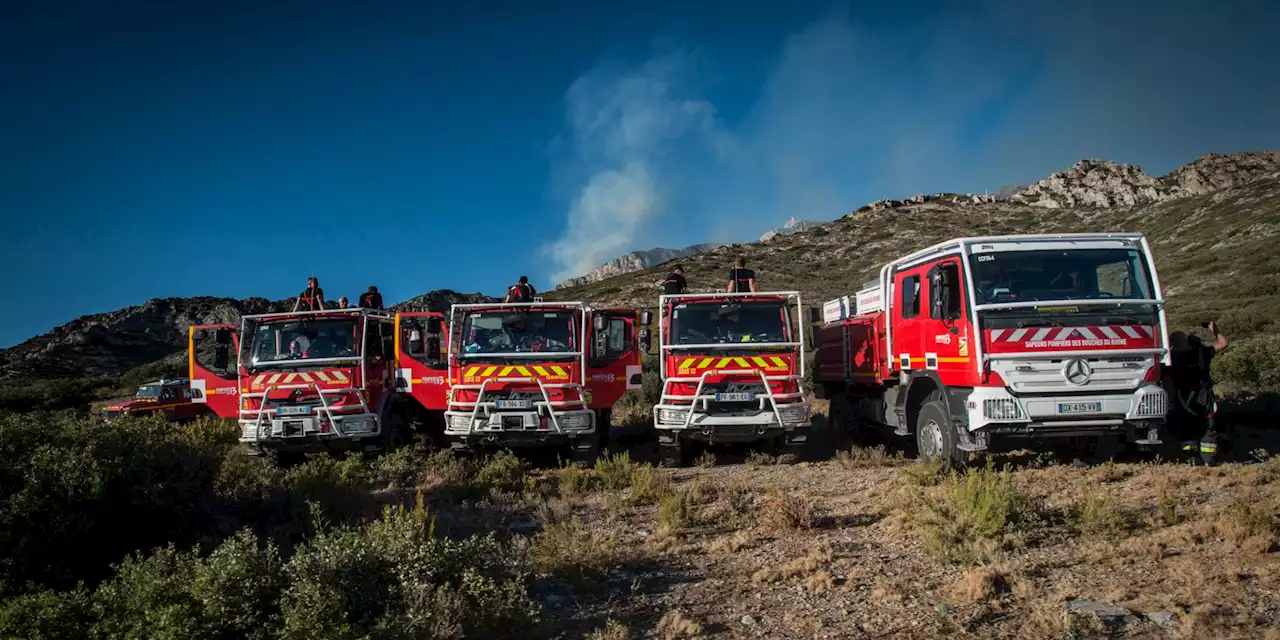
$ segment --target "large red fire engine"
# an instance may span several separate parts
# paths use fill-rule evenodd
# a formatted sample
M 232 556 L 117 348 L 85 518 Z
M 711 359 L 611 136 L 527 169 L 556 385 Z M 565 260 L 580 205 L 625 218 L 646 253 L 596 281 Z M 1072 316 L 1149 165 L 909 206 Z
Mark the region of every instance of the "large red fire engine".
M 937 244 L 883 265 L 878 280 L 857 293 L 856 299 L 840 298 L 824 304 L 825 324 L 818 333 L 815 379 L 818 393 L 832 400 L 831 415 L 837 425 L 867 424 L 891 427 L 899 436 L 913 436 L 921 455 L 949 464 L 963 462 L 967 452 L 1002 449 L 1027 438 L 1083 436 L 1107 450 L 1122 439 L 1143 446 L 1159 445 L 1168 401 L 1160 384 L 1162 363 L 1168 364 L 1167 325 L 1159 282 L 1147 240 L 1140 234 L 1069 234 L 964 238 Z
M 594 309 L 580 302 L 538 302 L 452 305 L 447 324 L 447 385 L 444 435 L 456 452 L 468 452 L 487 444 L 502 446 L 570 446 L 576 463 L 583 465 L 593 462 L 608 436 L 612 407 L 628 389 L 641 388 L 641 352 L 647 349 L 647 334 L 639 328 L 649 323 L 649 313 L 626 309 Z M 444 373 L 432 373 L 431 385 Z
M 660 299 L 660 367 L 663 381 L 662 396 L 652 411 L 664 465 L 681 465 L 690 441 L 699 440 L 709 443 L 772 441 L 781 443 L 779 462 L 796 463 L 810 428 L 810 409 L 802 383 L 806 371 L 802 352 L 806 322 L 799 292 L 789 292 L 662 295 Z
M 388 312 L 356 308 L 243 316 L 238 336 L 231 325 L 192 326 L 190 334 L 190 373 L 193 401 L 203 403 L 221 417 L 237 417 L 242 441 L 258 451 L 281 457 L 294 457 L 308 452 L 346 450 L 379 450 L 394 447 L 405 440 L 407 426 L 394 388 L 395 350 L 395 318 Z M 232 348 L 238 353 L 238 364 L 231 363 Z

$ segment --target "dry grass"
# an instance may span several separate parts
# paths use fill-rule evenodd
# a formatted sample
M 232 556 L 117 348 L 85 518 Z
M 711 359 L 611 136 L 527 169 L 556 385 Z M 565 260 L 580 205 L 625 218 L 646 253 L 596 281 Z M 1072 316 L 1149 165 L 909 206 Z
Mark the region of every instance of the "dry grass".
M 937 461 L 930 460 L 904 466 L 900 472 L 900 477 L 906 484 L 921 487 L 931 487 L 937 485 L 946 479 L 948 474 L 943 466 Z
M 870 447 L 863 447 L 855 445 L 848 451 L 837 451 L 836 464 L 845 469 L 872 468 L 901 465 L 905 460 L 900 454 L 890 456 L 883 444 Z
M 986 603 L 1011 590 L 1012 580 L 1008 572 L 996 566 L 990 565 L 983 565 L 969 570 L 964 575 L 951 589 L 959 604 L 968 604 L 972 605 Z
M 717 462 L 717 458 L 715 454 L 708 449 L 704 449 L 700 455 L 694 461 L 695 465 L 700 468 L 712 468 L 716 466 Z
M 1274 492 L 1269 495 L 1256 495 L 1241 499 L 1223 509 L 1214 522 L 1215 529 L 1219 536 L 1244 551 L 1251 553 L 1266 553 L 1277 548 L 1280 535 L 1280 498 Z
M 595 472 L 602 486 L 607 490 L 618 491 L 628 488 L 632 482 L 632 476 L 635 466 L 631 459 L 630 454 L 626 451 L 605 457 L 600 457 L 595 464 Z
M 592 477 L 588 472 L 574 465 L 570 464 L 558 470 L 556 477 L 559 495 L 568 497 L 590 490 Z
M 758 451 L 751 451 L 745 461 L 747 464 L 753 466 L 764 466 L 776 464 L 776 458 L 769 454 Z
M 548 513 L 539 515 L 546 518 L 541 531 L 535 535 L 528 547 L 528 563 L 536 573 L 568 580 L 575 583 L 587 583 L 601 578 L 610 570 L 622 564 L 626 557 L 626 552 L 615 536 L 602 534 L 585 525 L 577 517 L 567 517 L 565 513 L 556 511 L 554 507 L 548 507 Z
M 809 496 L 796 492 L 784 492 L 779 489 L 774 489 L 762 497 L 759 512 L 759 519 L 762 526 L 769 530 L 807 530 L 816 527 L 820 520 L 816 503 Z
M 1140 523 L 1136 513 L 1119 504 L 1112 495 L 1104 491 L 1095 491 L 1066 509 L 1066 522 L 1071 529 L 1081 534 L 1113 539 L 1128 537 L 1140 528 Z
M 657 531 L 660 536 L 677 536 L 691 524 L 691 500 L 688 491 L 681 490 L 670 494 L 663 498 L 658 509 L 658 524 Z
M 663 615 L 655 630 L 657 635 L 664 640 L 677 640 L 685 638 L 695 638 L 701 635 L 703 630 L 700 624 L 677 611 L 672 611 Z
M 604 627 L 595 630 L 587 635 L 587 640 L 631 640 L 631 634 L 628 628 L 621 623 L 615 620 L 609 620 Z
M 662 500 L 671 493 L 670 474 L 657 470 L 649 464 L 635 465 L 632 470 L 630 478 L 630 500 L 636 504 L 650 504 Z
M 714 554 L 733 554 L 752 545 L 754 538 L 748 531 L 737 531 L 733 533 L 708 542 L 705 546 L 706 552 Z

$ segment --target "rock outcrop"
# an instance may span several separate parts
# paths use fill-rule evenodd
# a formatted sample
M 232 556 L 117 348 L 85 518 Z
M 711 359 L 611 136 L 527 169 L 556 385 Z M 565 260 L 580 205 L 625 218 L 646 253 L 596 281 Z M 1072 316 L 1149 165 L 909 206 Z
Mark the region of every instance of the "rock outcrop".
M 1157 179 L 1146 174 L 1139 166 L 1094 159 L 1081 160 L 1065 171 L 1057 172 L 1010 197 L 1011 202 L 1046 208 L 1088 207 L 1099 208 L 1129 207 L 1198 195 L 1246 183 L 1280 171 L 1280 152 L 1251 152 L 1230 155 L 1208 154 Z
M 431 311 L 448 312 L 451 305 L 458 304 L 472 304 L 500 302 L 501 299 L 478 293 L 465 294 L 446 289 L 434 290 L 391 306 L 390 310 L 398 312 L 416 312 Z
M 804 220 L 791 216 L 782 227 L 776 228 L 766 232 L 760 237 L 759 242 L 768 242 L 774 238 L 804 231 L 821 225 L 821 223 L 809 220 Z
M 695 244 L 681 249 L 658 248 L 627 253 L 581 276 L 567 279 L 556 286 L 557 289 L 579 286 L 616 276 L 646 269 L 659 264 L 717 248 L 724 245 L 713 243 Z

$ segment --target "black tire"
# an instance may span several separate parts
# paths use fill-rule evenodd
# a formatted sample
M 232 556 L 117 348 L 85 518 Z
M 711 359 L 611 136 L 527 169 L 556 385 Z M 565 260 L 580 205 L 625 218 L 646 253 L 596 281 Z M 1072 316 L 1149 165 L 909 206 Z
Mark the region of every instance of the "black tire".
M 598 435 L 598 447 L 601 451 L 608 449 L 611 441 L 612 419 L 612 414 L 611 410 L 605 409 L 597 410 L 597 418 L 596 431 Z
M 593 467 L 599 457 L 601 448 L 598 436 L 592 436 L 586 444 L 580 441 L 571 444 L 572 450 L 572 460 L 575 466 L 579 468 L 584 469 Z
M 408 424 L 404 416 L 394 409 L 389 412 L 382 425 L 382 432 L 380 436 L 382 452 L 389 452 L 406 445 L 410 443 Z
M 967 454 L 958 448 L 958 438 L 954 428 L 951 424 L 945 407 L 941 401 L 935 400 L 924 404 L 917 413 L 915 428 L 915 439 L 919 457 L 925 460 L 938 460 L 946 469 L 963 468 L 967 461 Z
M 1092 465 L 1103 464 L 1114 459 L 1118 454 L 1120 450 L 1120 436 L 1116 434 L 1105 434 L 1094 438 L 1088 443 L 1084 459 L 1087 464 Z
M 685 448 L 682 443 L 678 442 L 674 444 L 659 444 L 659 454 L 661 466 L 669 468 L 676 468 L 684 466 L 685 460 Z
M 791 444 L 787 442 L 788 436 L 785 434 L 778 439 L 777 455 L 776 462 L 780 465 L 793 465 L 799 463 L 803 458 L 805 443 Z M 806 443 L 810 429 L 797 429 L 792 432 L 794 434 L 798 433 L 806 436 Z

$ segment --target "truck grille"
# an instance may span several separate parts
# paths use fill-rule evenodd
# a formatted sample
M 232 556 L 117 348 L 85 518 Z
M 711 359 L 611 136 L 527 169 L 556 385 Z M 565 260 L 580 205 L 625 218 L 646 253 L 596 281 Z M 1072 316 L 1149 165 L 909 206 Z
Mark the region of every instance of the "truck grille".
M 986 418 L 990 420 L 1000 420 L 1004 421 L 1022 419 L 1022 414 L 1020 408 L 1016 400 L 1011 398 L 988 398 L 983 400 L 983 413 Z

